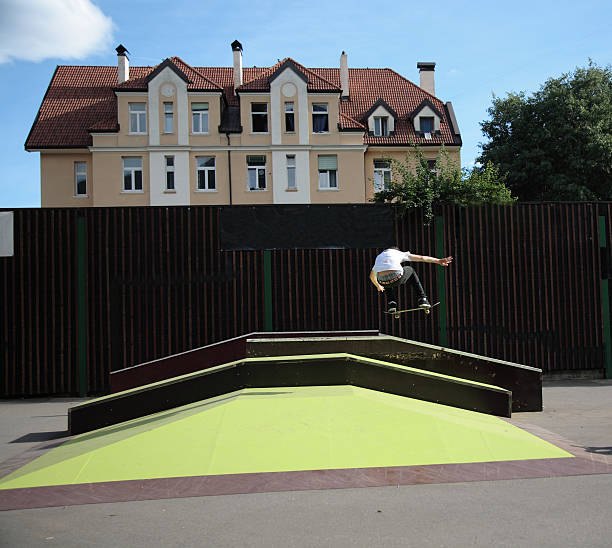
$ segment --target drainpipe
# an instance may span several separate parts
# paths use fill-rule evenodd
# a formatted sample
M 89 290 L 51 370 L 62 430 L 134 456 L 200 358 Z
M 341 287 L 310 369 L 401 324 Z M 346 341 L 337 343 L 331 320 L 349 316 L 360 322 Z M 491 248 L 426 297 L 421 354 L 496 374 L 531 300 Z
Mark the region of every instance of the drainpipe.
M 228 166 L 229 188 L 229 205 L 232 205 L 232 185 L 231 162 L 231 152 L 229 146 L 230 148 L 230 136 L 229 132 L 227 133 L 226 133 L 228 148 L 227 154 Z

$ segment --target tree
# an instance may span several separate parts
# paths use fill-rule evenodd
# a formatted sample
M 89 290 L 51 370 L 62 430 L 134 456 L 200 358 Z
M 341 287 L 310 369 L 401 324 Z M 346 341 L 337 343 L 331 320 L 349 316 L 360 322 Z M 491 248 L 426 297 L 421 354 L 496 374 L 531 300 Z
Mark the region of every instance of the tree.
M 489 141 L 481 145 L 482 153 L 478 160 L 482 163 L 494 162 L 506 176 L 506 184 L 521 201 L 577 201 L 612 200 L 612 67 L 601 68 L 591 62 L 588 66 L 546 81 L 539 91 L 529 97 L 522 93 L 509 93 L 506 98 L 493 97 L 493 104 L 488 110 L 490 119 L 481 123 L 482 131 Z
M 486 203 L 501 204 L 509 204 L 515 201 L 506 187 L 497 167 L 490 162 L 485 166 L 477 166 L 470 170 L 466 169 L 462 170 L 451 160 L 446 150 L 442 147 L 433 169 L 429 164 L 422 151 L 418 146 L 414 145 L 412 151 L 406 155 L 405 161 L 389 159 L 392 175 L 388 188 L 375 193 L 373 201 L 398 204 L 403 211 L 415 208 L 422 208 L 426 222 L 430 223 L 433 218 L 433 210 L 435 206 L 448 204 L 463 206 L 481 205 Z

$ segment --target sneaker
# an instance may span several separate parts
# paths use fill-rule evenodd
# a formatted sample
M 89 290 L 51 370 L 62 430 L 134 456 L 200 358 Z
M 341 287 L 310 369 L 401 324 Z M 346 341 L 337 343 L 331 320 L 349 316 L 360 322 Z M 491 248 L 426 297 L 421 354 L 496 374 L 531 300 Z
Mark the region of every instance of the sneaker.
M 394 301 L 390 301 L 388 304 L 387 312 L 390 313 L 395 313 L 397 310 L 397 303 Z
M 427 310 L 431 308 L 431 306 L 427 298 L 425 297 L 420 297 L 418 301 L 418 307 L 421 308 L 425 309 Z

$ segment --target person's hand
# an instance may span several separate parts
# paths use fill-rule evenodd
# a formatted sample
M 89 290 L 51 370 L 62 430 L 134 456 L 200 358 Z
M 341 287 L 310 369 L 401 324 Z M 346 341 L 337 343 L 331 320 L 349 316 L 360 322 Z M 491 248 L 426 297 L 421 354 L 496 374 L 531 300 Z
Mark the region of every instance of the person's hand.
M 384 287 L 382 285 L 378 284 L 376 284 L 376 285 L 378 292 L 384 292 Z
M 447 266 L 453 261 L 453 257 L 451 256 L 439 259 L 438 260 L 438 264 L 442 266 Z

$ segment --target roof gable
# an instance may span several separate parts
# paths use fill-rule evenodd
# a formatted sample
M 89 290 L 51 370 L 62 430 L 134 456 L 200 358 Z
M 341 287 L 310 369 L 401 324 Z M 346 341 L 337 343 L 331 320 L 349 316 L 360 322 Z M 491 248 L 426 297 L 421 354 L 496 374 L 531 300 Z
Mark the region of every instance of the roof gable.
M 340 87 L 290 58 L 285 58 L 272 67 L 265 69 L 253 78 L 237 88 L 236 92 L 247 91 L 269 91 L 270 87 L 270 82 L 279 76 L 285 68 L 290 68 L 307 83 L 309 92 L 335 92 L 340 93 Z
M 175 63 L 170 59 L 166 59 L 161 63 L 145 78 L 145 82 L 148 84 L 166 68 L 170 68 L 174 72 L 187 84 L 191 83 L 189 79 L 185 73 L 179 69 Z
M 410 116 L 410 120 L 413 121 L 424 108 L 429 107 L 439 119 L 444 119 L 443 115 L 437 107 L 426 97 L 417 107 Z
M 287 69 L 291 70 L 301 79 L 306 83 L 310 82 L 309 81 L 305 73 L 300 70 L 296 65 L 294 61 L 290 59 L 286 59 L 272 74 L 268 80 L 270 84 L 283 73 Z
M 379 98 L 369 110 L 364 114 L 363 119 L 366 120 L 381 106 L 396 120 L 398 119 L 398 116 L 394 109 L 391 108 L 383 98 Z

